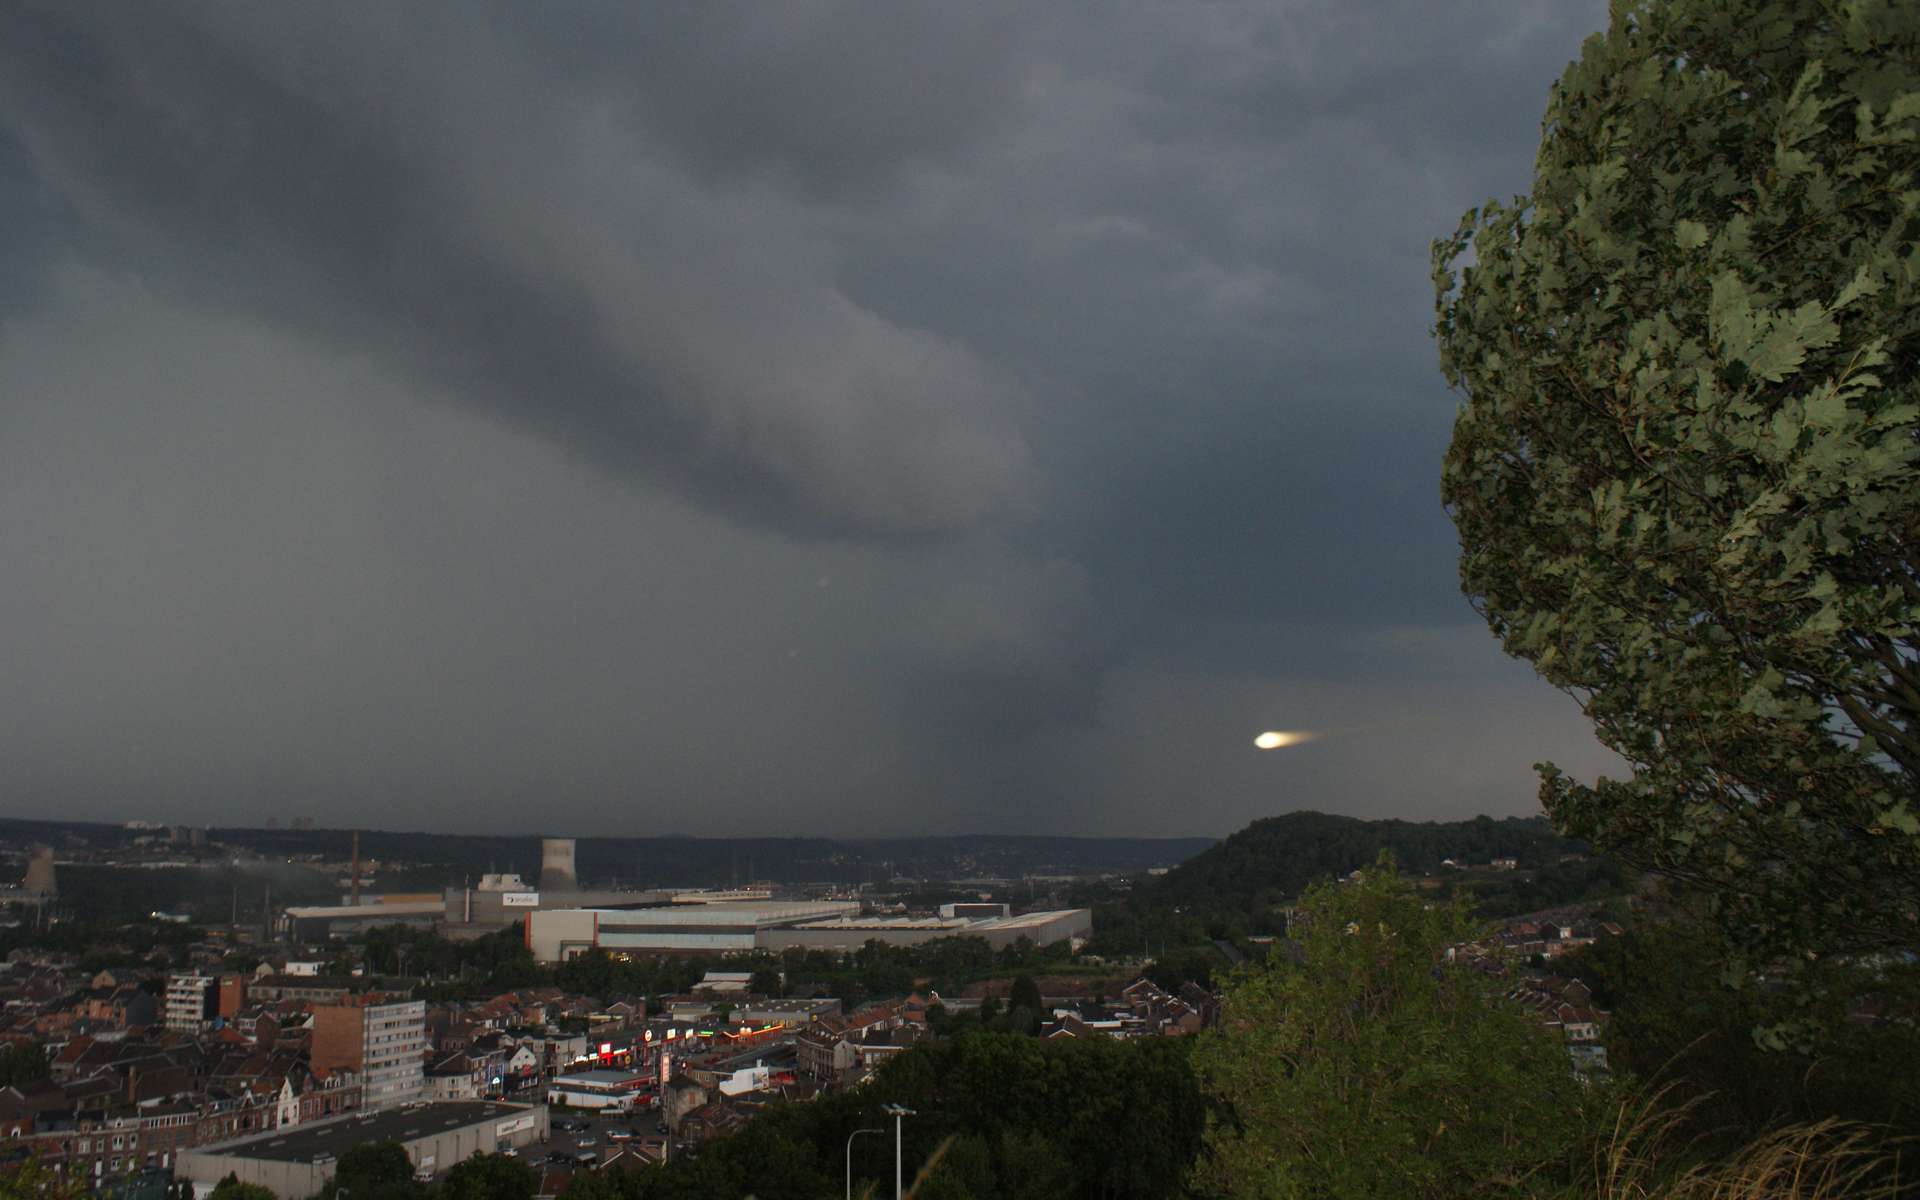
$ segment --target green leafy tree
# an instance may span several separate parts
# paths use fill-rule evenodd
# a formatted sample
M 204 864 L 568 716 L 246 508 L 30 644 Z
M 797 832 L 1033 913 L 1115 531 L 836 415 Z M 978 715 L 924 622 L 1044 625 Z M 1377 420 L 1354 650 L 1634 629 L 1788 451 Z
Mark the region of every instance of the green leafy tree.
M 84 1180 L 51 1169 L 34 1155 L 16 1163 L 10 1163 L 0 1170 L 0 1200 L 78 1200 L 88 1194 Z
M 1920 6 L 1899 0 L 1616 0 L 1608 31 L 1591 39 L 1551 92 L 1530 196 L 1475 212 L 1433 250 L 1441 370 L 1463 394 L 1441 486 L 1460 536 L 1462 585 L 1508 650 L 1579 699 L 1605 743 L 1632 764 L 1632 778 L 1581 784 L 1544 765 L 1542 799 L 1559 827 L 1712 895 L 1723 923 L 1754 962 L 1787 951 L 1873 951 L 1913 946 L 1920 931 L 1920 272 Z
M 321 1193 L 324 1200 L 340 1200 L 343 1189 L 354 1200 L 423 1200 L 426 1189 L 414 1179 L 414 1167 L 400 1143 L 389 1141 L 356 1145 L 338 1157 L 335 1173 Z
M 625 1172 L 591 1171 L 573 1173 L 559 1195 L 559 1200 L 626 1200 L 633 1190 L 624 1186 L 627 1178 Z
M 1212 1125 L 1197 1177 L 1203 1186 L 1233 1197 L 1440 1197 L 1515 1194 L 1539 1171 L 1564 1167 L 1584 1127 L 1583 1089 L 1561 1044 L 1533 1015 L 1503 1000 L 1505 980 L 1449 958 L 1447 951 L 1480 933 L 1461 899 L 1446 907 L 1424 903 L 1383 854 L 1358 883 L 1315 885 L 1302 898 L 1295 934 L 1299 957 L 1239 971 L 1225 985 L 1221 1026 L 1202 1035 L 1194 1064 L 1204 1084 L 1232 1113 Z
M 1001 1200 L 989 1146 L 979 1136 L 956 1136 L 938 1151 L 938 1160 L 916 1177 L 912 1191 L 914 1200 Z
M 1593 989 L 1594 1004 L 1611 1012 L 1605 1041 L 1614 1070 L 1676 1089 L 1671 1100 L 1685 1103 L 1688 1131 L 1722 1146 L 1755 1138 L 1787 1122 L 1838 1119 L 1859 1121 L 1911 1135 L 1920 1132 L 1920 1080 L 1910 1066 L 1920 1060 L 1920 1032 L 1909 1019 L 1847 1020 L 1848 995 L 1868 990 L 1874 996 L 1872 1007 L 1860 1011 L 1894 1017 L 1920 1010 L 1920 967 L 1887 963 L 1867 968 L 1827 959 L 1811 968 L 1818 972 L 1863 973 L 1868 977 L 1813 989 L 1821 1000 L 1809 1009 L 1795 996 L 1762 989 L 1728 989 L 1718 979 L 1730 952 L 1716 928 L 1681 912 L 1666 920 L 1637 922 L 1624 937 L 1607 939 L 1554 960 L 1555 973 L 1579 979 Z M 1751 1031 L 1809 1011 L 1826 1033 L 1815 1051 L 1761 1048 Z
M 533 1169 L 516 1158 L 497 1154 L 476 1154 L 453 1167 L 434 1191 L 434 1200 L 533 1200 L 537 1183 Z
M 1009 1008 L 1025 1008 L 1039 1013 L 1044 1008 L 1042 997 L 1036 981 L 1029 975 L 1020 975 L 1014 979 L 1010 987 L 1009 1000 Z
M 240 1181 L 235 1174 L 230 1173 L 216 1184 L 211 1194 L 210 1200 L 277 1200 L 276 1194 L 269 1188 L 261 1184 Z
M 1052 1200 L 1073 1194 L 1074 1189 L 1071 1165 L 1054 1143 L 1038 1133 L 1008 1133 L 1001 1138 L 997 1153 L 1001 1194 L 1008 1200 Z
M 40 1044 L 28 1042 L 15 1042 L 0 1049 L 0 1087 L 9 1086 L 23 1087 L 49 1078 L 50 1066 L 45 1050 Z

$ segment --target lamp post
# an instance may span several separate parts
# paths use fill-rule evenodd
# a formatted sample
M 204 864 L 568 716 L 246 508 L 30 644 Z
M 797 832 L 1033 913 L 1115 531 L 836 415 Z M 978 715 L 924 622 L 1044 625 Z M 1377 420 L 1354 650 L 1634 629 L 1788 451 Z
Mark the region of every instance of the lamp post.
M 862 1134 L 884 1134 L 884 1129 L 861 1128 L 855 1130 L 850 1134 L 846 1144 L 846 1194 L 847 1200 L 851 1200 L 851 1149 L 853 1140 Z
M 914 1110 L 895 1104 L 883 1105 L 883 1111 L 894 1117 L 896 1125 L 896 1155 L 895 1168 L 896 1200 L 903 1200 L 902 1161 L 902 1120 L 905 1116 L 914 1115 Z

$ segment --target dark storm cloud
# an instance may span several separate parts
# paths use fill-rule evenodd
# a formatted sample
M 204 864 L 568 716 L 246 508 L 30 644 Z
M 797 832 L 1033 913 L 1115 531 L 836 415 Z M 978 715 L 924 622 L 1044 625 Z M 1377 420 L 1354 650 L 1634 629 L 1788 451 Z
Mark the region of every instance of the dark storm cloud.
M 1528 809 L 1533 759 L 1600 764 L 1572 707 L 1502 660 L 1459 599 L 1435 477 L 1452 409 L 1431 365 L 1425 245 L 1473 202 L 1523 188 L 1546 85 L 1604 14 L 1599 4 L 683 5 L 268 5 L 202 2 L 160 7 L 51 3 L 0 7 L 0 216 L 22 217 L 6 251 L 30 266 L 0 289 L 0 549 L 27 568 L 0 580 L 0 652 L 31 685 L 0 703 L 13 791 L 132 813 L 143 802 L 234 817 L 327 796 L 362 820 L 422 822 L 459 800 L 475 825 L 525 829 L 530 795 L 658 823 L 701 803 L 780 826 L 1217 832 L 1284 806 L 1417 815 Z M 1258 728 L 1301 726 L 1333 735 L 1277 756 L 1246 753 Z
M 525 259 L 517 242 L 551 230 L 484 226 L 459 172 L 442 159 L 431 114 L 334 92 L 339 77 L 291 80 L 171 10 L 58 6 L 11 9 L 0 29 L 0 101 L 18 137 L 51 180 L 152 269 L 200 299 L 281 320 L 364 352 L 617 469 L 677 487 L 711 506 L 787 528 L 895 533 L 935 531 L 990 505 L 1024 456 L 1012 432 L 954 422 L 941 409 L 959 403 L 975 413 L 994 385 L 966 352 L 927 334 L 895 330 L 800 284 L 788 303 L 827 307 L 827 315 L 796 314 L 802 334 L 743 384 L 770 394 L 741 398 L 699 347 L 665 344 L 579 280 Z M 639 200 L 623 220 L 636 225 L 673 221 L 675 199 L 652 207 L 617 188 L 606 200 Z M 701 279 L 659 280 L 652 304 L 700 303 Z M 857 480 L 827 439 L 847 439 L 875 459 Z M 811 436 L 812 406 L 830 410 L 823 438 Z M 759 305 L 744 282 L 720 304 Z M 680 263 L 679 271 L 725 272 L 724 263 Z M 642 240 L 678 241 L 690 230 L 667 228 Z

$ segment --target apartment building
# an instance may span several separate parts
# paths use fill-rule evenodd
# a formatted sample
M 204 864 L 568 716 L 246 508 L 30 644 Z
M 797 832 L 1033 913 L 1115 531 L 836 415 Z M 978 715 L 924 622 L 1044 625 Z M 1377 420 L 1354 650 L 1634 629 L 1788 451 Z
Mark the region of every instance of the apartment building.
M 197 974 L 176 974 L 169 978 L 165 997 L 164 1022 L 168 1029 L 190 1033 L 199 1031 L 202 1025 L 217 1013 L 216 979 L 210 976 Z
M 425 1004 L 419 1000 L 388 1003 L 352 1003 L 316 1006 L 313 1010 L 313 1031 L 310 1060 L 316 1070 L 352 1069 L 363 1081 L 363 1106 L 366 1111 L 376 1111 L 425 1099 L 425 1056 L 429 1047 L 425 1024 Z

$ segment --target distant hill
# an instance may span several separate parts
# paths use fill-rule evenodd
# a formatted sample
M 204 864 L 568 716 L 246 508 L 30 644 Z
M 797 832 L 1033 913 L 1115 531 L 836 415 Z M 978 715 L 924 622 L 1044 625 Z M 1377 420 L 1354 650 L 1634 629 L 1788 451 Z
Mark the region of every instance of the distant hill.
M 817 881 L 878 882 L 897 876 L 935 879 L 1138 873 L 1175 864 L 1212 845 L 1214 838 L 1123 838 L 998 835 L 965 835 L 911 838 L 645 837 L 579 837 L 575 852 L 581 882 L 593 886 L 712 886 L 754 880 L 788 883 Z M 364 830 L 359 841 L 362 858 L 381 860 L 381 887 L 426 888 L 458 884 L 489 871 L 518 871 L 532 880 L 540 868 L 540 845 L 537 837 Z M 346 829 L 226 828 L 209 829 L 208 840 L 270 858 L 291 858 L 318 854 L 338 862 L 347 858 L 352 834 Z M 136 832 L 102 823 L 0 818 L 0 843 L 108 847 L 128 845 Z M 397 874 L 391 864 L 414 864 Z
M 1392 851 L 1403 870 L 1416 873 L 1436 870 L 1446 858 L 1477 865 L 1509 856 L 1528 868 L 1555 865 L 1563 854 L 1586 852 L 1586 845 L 1557 836 L 1543 817 L 1494 819 L 1484 816 L 1465 821 L 1424 823 L 1399 820 L 1367 820 L 1307 811 L 1258 820 L 1171 870 L 1148 890 L 1154 899 L 1172 902 L 1202 902 L 1226 897 L 1293 896 L 1318 879 L 1346 874 L 1373 861 L 1381 849 Z

